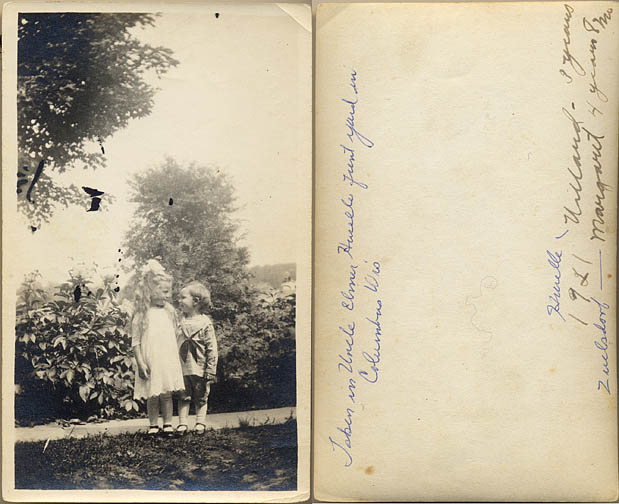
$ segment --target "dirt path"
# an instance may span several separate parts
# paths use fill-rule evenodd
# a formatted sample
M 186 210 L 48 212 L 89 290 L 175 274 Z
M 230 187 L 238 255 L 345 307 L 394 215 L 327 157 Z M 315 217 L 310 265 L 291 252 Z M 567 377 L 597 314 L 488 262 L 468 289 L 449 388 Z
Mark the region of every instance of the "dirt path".
M 141 419 L 118 420 L 96 423 L 77 424 L 65 427 L 55 423 L 31 427 L 15 427 L 15 441 L 42 441 L 69 438 L 81 438 L 90 435 L 106 433 L 112 435 L 141 432 L 148 430 L 148 421 L 145 417 Z M 249 426 L 272 425 L 282 424 L 289 418 L 296 418 L 296 411 L 294 407 L 286 407 L 275 409 L 215 414 L 207 415 L 206 425 L 207 429 L 220 429 L 228 427 L 234 428 L 242 425 Z M 189 428 L 192 429 L 195 422 L 195 416 L 189 416 Z M 173 426 L 178 425 L 178 417 L 174 417 Z

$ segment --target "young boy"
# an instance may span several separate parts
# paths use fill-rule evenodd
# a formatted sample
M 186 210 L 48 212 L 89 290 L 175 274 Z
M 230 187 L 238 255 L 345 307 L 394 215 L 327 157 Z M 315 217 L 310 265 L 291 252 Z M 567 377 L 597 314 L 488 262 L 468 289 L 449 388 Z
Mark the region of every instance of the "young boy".
M 180 291 L 180 307 L 183 314 L 177 336 L 177 340 L 185 386 L 185 390 L 179 398 L 179 425 L 176 431 L 180 434 L 184 434 L 188 431 L 187 420 L 190 404 L 193 399 L 196 412 L 196 422 L 194 430 L 197 434 L 203 434 L 205 430 L 205 422 L 207 410 L 207 403 L 211 384 L 215 381 L 218 356 L 217 342 L 212 322 L 206 313 L 211 304 L 210 292 L 202 283 L 195 281 L 190 283 Z

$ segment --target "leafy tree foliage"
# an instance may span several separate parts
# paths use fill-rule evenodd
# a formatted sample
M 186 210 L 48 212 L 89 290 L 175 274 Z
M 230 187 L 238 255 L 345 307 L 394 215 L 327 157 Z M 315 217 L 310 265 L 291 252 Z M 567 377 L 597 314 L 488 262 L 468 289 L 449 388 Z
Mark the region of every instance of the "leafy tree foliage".
M 18 139 L 19 145 L 18 188 L 20 208 L 33 220 L 48 220 L 56 204 L 89 204 L 88 198 L 74 185 L 61 187 L 54 179 L 52 171 L 63 172 L 79 164 L 94 168 L 106 166 L 104 153 L 87 149 L 90 142 L 102 142 L 128 124 L 131 119 L 143 117 L 151 112 L 156 91 L 144 78 L 147 73 L 163 74 L 178 63 L 171 55 L 171 50 L 142 43 L 132 34 L 136 27 L 154 26 L 156 16 L 139 13 L 28 13 L 20 15 L 18 37 Z M 26 190 L 41 162 L 43 170 L 29 201 Z
M 236 209 L 234 190 L 226 175 L 215 168 L 196 165 L 182 166 L 169 157 L 159 166 L 135 175 L 130 183 L 132 192 L 131 199 L 137 206 L 134 223 L 127 234 L 125 245 L 127 257 L 133 257 L 138 265 L 156 257 L 175 278 L 175 290 L 192 280 L 204 281 L 211 291 L 213 306 L 212 316 L 215 320 L 234 319 L 236 313 L 249 311 L 251 305 L 252 289 L 247 268 L 249 258 L 246 248 L 238 246 L 238 223 L 232 216 Z

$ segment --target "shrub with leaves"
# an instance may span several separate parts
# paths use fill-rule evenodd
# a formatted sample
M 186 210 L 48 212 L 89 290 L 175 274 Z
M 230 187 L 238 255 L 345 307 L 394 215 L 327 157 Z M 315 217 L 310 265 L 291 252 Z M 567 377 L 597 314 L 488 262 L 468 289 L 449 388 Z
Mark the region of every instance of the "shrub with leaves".
M 16 418 L 19 423 L 40 422 L 61 418 L 100 416 L 114 418 L 139 415 L 140 405 L 133 398 L 134 371 L 130 337 L 126 331 L 128 314 L 118 306 L 113 277 L 104 279 L 101 286 L 95 287 L 96 283 L 85 279 L 92 274 L 71 272 L 69 280 L 58 286 L 52 297 L 39 286 L 37 273 L 28 276 L 19 290 L 16 327 Z M 275 289 L 264 293 L 252 291 L 245 300 L 250 309 L 223 319 L 215 319 L 220 356 L 217 382 L 213 387 L 209 402 L 209 412 L 235 411 L 296 405 L 295 293 Z
M 211 409 L 216 411 L 281 407 L 296 405 L 296 357 L 295 334 L 295 294 L 273 290 L 267 293 L 258 294 L 254 300 L 252 311 L 238 314 L 233 324 L 227 321 L 219 328 L 217 337 L 220 350 L 220 371 L 221 381 L 214 387 L 210 403 Z
M 35 408 L 40 401 L 48 403 L 49 414 L 59 416 L 79 416 L 86 417 L 94 414 L 107 417 L 116 416 L 121 410 L 138 412 L 139 406 L 132 398 L 133 374 L 130 338 L 125 330 L 127 316 L 115 303 L 112 278 L 107 278 L 100 287 L 91 287 L 92 283 L 79 274 L 71 274 L 69 281 L 59 285 L 53 299 L 47 300 L 41 298 L 42 293 L 36 286 L 34 277 L 27 278 L 23 286 L 17 307 L 16 330 L 16 383 L 30 408 Z M 16 408 L 16 418 L 29 417 L 27 408 Z

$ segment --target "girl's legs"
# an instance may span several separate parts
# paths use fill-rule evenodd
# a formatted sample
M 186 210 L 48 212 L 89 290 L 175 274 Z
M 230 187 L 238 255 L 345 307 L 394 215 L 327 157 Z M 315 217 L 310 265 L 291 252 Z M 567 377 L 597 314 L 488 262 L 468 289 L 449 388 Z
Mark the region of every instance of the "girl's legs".
M 159 396 L 152 396 L 147 399 L 147 409 L 150 427 L 158 426 L 159 410 L 160 412 L 159 403 Z
M 190 406 L 191 392 L 191 384 L 189 376 L 183 376 L 184 380 L 185 390 L 180 392 L 178 396 L 179 423 L 179 425 L 187 425 L 189 410 Z
M 172 421 L 173 413 L 173 409 L 172 394 L 169 392 L 160 395 L 159 398 L 161 402 L 161 407 L 163 419 L 164 426 L 171 425 Z
M 173 411 L 172 396 L 171 392 L 157 396 L 152 396 L 147 399 L 147 409 L 150 427 L 158 427 L 158 421 L 160 410 L 161 410 L 163 418 L 164 427 L 171 424 Z

